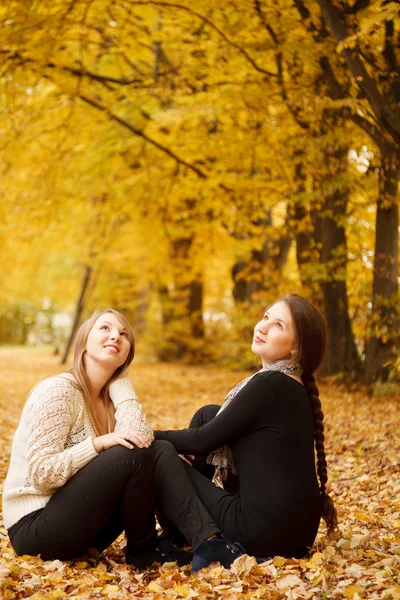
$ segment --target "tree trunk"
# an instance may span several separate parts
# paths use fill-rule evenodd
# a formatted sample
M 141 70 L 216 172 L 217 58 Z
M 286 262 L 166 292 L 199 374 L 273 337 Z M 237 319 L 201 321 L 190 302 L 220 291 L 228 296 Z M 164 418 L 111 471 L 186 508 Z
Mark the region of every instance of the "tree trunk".
M 252 250 L 249 260 L 240 259 L 235 263 L 232 269 L 233 289 L 233 296 L 237 305 L 245 302 L 251 304 L 257 297 L 257 292 L 268 291 L 274 291 L 278 286 L 280 276 L 282 269 L 286 263 L 292 240 L 290 236 L 286 232 L 277 239 L 272 239 L 269 235 L 265 235 L 266 239 L 260 250 Z M 268 211 L 262 224 L 265 228 L 272 227 L 272 222 L 271 215 Z
M 394 346 L 399 337 L 398 278 L 399 211 L 397 203 L 399 177 L 400 155 L 399 151 L 397 156 L 384 155 L 379 175 L 381 192 L 377 203 L 374 269 L 371 327 L 370 338 L 367 345 L 364 369 L 364 383 L 370 384 L 378 380 L 387 381 L 390 373 L 390 364 L 393 360 Z
M 189 296 L 188 309 L 191 326 L 191 332 L 193 337 L 197 339 L 204 339 L 204 323 L 202 314 L 203 302 L 203 283 L 200 281 L 191 281 L 189 288 Z
M 317 211 L 311 209 L 305 197 L 307 192 L 305 182 L 306 180 L 304 160 L 297 155 L 297 160 L 295 168 L 295 180 L 296 184 L 295 197 L 291 210 L 291 228 L 294 232 L 296 244 L 296 258 L 300 279 L 303 287 L 307 292 L 307 296 L 313 304 L 322 309 L 322 298 L 320 282 L 315 276 L 315 269 L 314 264 L 319 262 L 320 258 L 321 232 L 320 222 Z
M 62 366 L 67 362 L 68 356 L 76 333 L 79 326 L 81 316 L 84 306 L 84 300 L 87 289 L 91 279 L 92 273 L 92 268 L 89 266 L 85 266 L 84 274 L 79 295 L 76 306 L 74 319 L 70 335 L 67 342 L 64 353 L 61 362 Z
M 323 297 L 323 310 L 327 323 L 328 335 L 326 353 L 321 372 L 325 375 L 332 375 L 342 373 L 350 374 L 360 372 L 360 361 L 351 326 L 348 310 L 347 279 L 347 245 L 345 229 L 345 222 L 349 193 L 347 182 L 348 163 L 347 158 L 347 148 L 342 147 L 333 151 L 329 149 L 325 149 L 325 164 L 327 171 L 327 176 L 323 183 L 324 191 L 324 209 L 320 219 L 322 244 L 321 251 L 321 261 L 325 269 L 321 286 Z
M 171 260 L 173 275 L 173 286 L 169 288 L 164 286 L 159 290 L 164 328 L 163 342 L 159 349 L 159 357 L 164 361 L 186 358 L 190 360 L 191 353 L 198 359 L 200 356 L 199 343 L 193 343 L 194 340 L 203 340 L 204 336 L 203 307 L 203 285 L 200 273 L 193 273 L 191 252 L 193 244 L 193 236 L 186 237 L 182 236 L 173 241 L 171 249 Z

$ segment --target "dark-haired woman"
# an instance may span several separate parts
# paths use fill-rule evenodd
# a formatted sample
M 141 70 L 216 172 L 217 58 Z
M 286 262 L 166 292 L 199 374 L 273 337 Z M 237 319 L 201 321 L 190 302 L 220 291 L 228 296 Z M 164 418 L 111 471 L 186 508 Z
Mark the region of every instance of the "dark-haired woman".
M 330 534 L 336 526 L 337 520 L 333 502 L 326 492 L 327 468 L 324 449 L 323 416 L 319 394 L 313 374 L 322 361 L 326 340 L 326 324 L 320 311 L 302 297 L 292 293 L 268 308 L 254 330 L 252 351 L 262 359 L 262 368 L 254 375 L 241 382 L 229 392 L 222 407 L 215 405 L 204 406 L 195 414 L 188 429 L 173 431 L 155 431 L 155 438 L 170 441 L 181 455 L 193 455 L 193 469 L 186 465 L 186 469 L 201 501 L 217 525 L 233 541 L 241 543 L 247 553 L 260 557 L 279 555 L 303 557 L 314 542 L 322 515 Z M 212 481 L 216 468 L 224 487 L 216 487 Z M 166 535 L 177 533 L 165 523 Z M 203 564 L 196 560 L 195 570 L 208 564 L 206 558 Z M 315 465 L 314 444 L 317 456 L 317 473 Z

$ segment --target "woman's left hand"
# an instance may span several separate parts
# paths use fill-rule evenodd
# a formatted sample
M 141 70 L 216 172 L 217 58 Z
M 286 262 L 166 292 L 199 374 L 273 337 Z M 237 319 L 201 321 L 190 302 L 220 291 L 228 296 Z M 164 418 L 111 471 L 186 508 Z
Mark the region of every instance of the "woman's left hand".
M 142 431 L 138 430 L 130 430 L 125 434 L 124 438 L 128 441 L 132 443 L 136 446 L 140 448 L 146 448 L 150 447 L 151 443 L 152 442 L 149 442 L 146 436 Z

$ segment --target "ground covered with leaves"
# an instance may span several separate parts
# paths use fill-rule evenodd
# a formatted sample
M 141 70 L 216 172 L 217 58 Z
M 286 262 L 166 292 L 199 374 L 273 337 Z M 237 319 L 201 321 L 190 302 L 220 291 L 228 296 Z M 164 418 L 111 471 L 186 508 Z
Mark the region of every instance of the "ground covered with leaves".
M 179 599 L 183 598 L 237 600 L 244 598 L 288 599 L 361 598 L 400 598 L 400 397 L 394 394 L 384 397 L 371 397 L 363 389 L 351 393 L 342 388 L 325 383 L 320 386 L 326 418 L 326 446 L 329 469 L 331 493 L 338 509 L 340 528 L 336 539 L 326 539 L 323 524 L 310 556 L 299 560 L 276 557 L 259 566 L 252 557 L 240 557 L 229 571 L 215 565 L 191 577 L 190 567 L 178 568 L 173 562 L 140 573 L 124 564 L 122 537 L 99 558 L 85 557 L 75 561 L 43 561 L 38 557 L 16 556 L 11 548 L 2 521 L 0 521 L 0 598 L 10 599 L 53 600 L 60 598 L 100 598 L 110 599 L 143 598 L 157 600 L 163 598 Z M 246 375 L 212 367 L 193 367 L 177 365 L 152 365 L 135 363 L 131 370 L 131 377 L 153 428 L 170 428 L 186 426 L 193 412 L 205 403 L 221 403 L 226 391 Z M 33 385 L 45 377 L 60 370 L 58 359 L 47 352 L 30 349 L 1 349 L 0 398 L 0 490 L 7 470 L 11 442 L 26 395 Z

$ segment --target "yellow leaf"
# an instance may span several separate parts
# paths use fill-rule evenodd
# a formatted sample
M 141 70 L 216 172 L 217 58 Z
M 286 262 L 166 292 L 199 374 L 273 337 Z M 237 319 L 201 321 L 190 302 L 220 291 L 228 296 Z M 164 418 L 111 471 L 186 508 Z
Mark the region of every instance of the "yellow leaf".
M 354 594 L 358 594 L 361 598 L 362 597 L 364 593 L 364 589 L 359 585 L 355 584 L 349 586 L 344 589 L 344 594 L 346 598 L 353 599 L 354 595 Z
M 370 522 L 371 518 L 367 513 L 360 511 L 355 511 L 354 514 L 356 517 L 365 522 Z
M 225 568 L 221 566 L 213 568 L 209 571 L 209 575 L 213 578 L 215 578 L 220 577 L 224 569 Z
M 277 556 L 273 558 L 273 564 L 278 567 L 280 567 L 284 565 L 287 561 L 287 559 L 283 557 Z
M 111 594 L 114 594 L 120 591 L 119 586 L 111 584 L 106 584 L 102 589 L 101 594 L 104 596 Z
M 154 581 L 151 581 L 147 587 L 147 588 L 149 591 L 158 592 L 162 592 L 163 590 L 162 586 L 161 586 Z
M 321 565 L 323 558 L 323 554 L 319 552 L 315 552 L 317 553 L 314 553 L 310 560 L 306 563 L 306 567 L 313 569 L 315 569 Z
M 85 569 L 88 565 L 89 564 L 85 561 L 81 561 L 74 564 L 74 568 L 81 569 Z
M 320 573 L 317 573 L 315 577 L 311 580 L 314 586 L 318 584 L 322 581 L 323 577 L 323 573 L 319 572 Z
M 173 588 L 173 591 L 181 596 L 185 598 L 189 596 L 190 592 L 190 588 L 188 586 L 184 586 L 178 585 Z
M 48 581 L 50 581 L 53 583 L 59 583 L 61 582 L 63 578 L 61 574 L 57 572 L 51 572 L 47 577 Z

